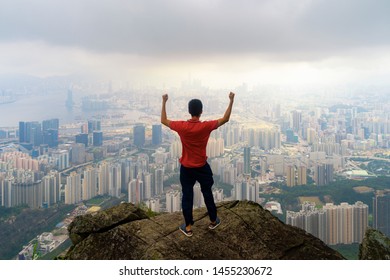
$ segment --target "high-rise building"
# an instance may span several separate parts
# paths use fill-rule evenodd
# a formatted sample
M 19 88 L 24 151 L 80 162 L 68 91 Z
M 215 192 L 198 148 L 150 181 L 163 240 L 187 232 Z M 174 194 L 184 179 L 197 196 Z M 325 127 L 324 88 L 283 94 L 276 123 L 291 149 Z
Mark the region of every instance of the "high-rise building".
M 162 142 L 162 125 L 160 124 L 156 124 L 152 126 L 152 145 L 160 145 Z
M 135 146 L 140 147 L 144 146 L 145 142 L 145 126 L 143 125 L 135 125 L 133 129 L 133 134 L 134 142 L 133 142 Z
M 76 137 L 75 142 L 77 143 L 81 143 L 85 145 L 86 148 L 88 145 L 88 134 L 86 133 L 79 133 L 81 134 L 77 134 Z
M 57 130 L 58 132 L 59 128 L 59 119 L 55 118 L 57 119 L 51 119 L 42 121 L 42 130 L 45 131 L 50 129 Z
M 224 200 L 224 196 L 223 189 L 214 189 L 213 192 L 214 201 L 216 202 L 220 202 Z
M 58 170 L 63 170 L 69 167 L 69 151 L 65 150 L 57 150 L 59 151 L 54 151 L 52 154 L 52 158 L 54 159 Z
M 171 190 L 166 193 L 166 208 L 167 212 L 171 213 L 176 212 L 181 210 L 181 192 L 176 190 Z
M 352 205 L 346 203 L 342 203 L 339 205 L 335 205 L 331 203 L 326 204 L 322 209 L 317 209 L 314 204 L 306 203 L 302 205 L 302 210 L 298 212 L 287 211 L 286 224 L 294 225 L 303 229 L 324 241 L 328 245 L 344 244 L 361 243 L 368 225 L 368 206 L 359 201 Z
M 72 143 L 71 156 L 71 160 L 73 163 L 80 164 L 85 163 L 86 159 L 86 149 L 84 144 L 80 143 Z
M 101 131 L 94 131 L 93 134 L 93 146 L 102 146 L 103 144 L 103 132 Z
M 61 180 L 61 173 L 53 171 L 44 177 L 42 179 L 44 196 L 43 197 L 43 204 L 49 207 L 58 202 L 61 198 L 60 190 Z
M 54 129 L 48 129 L 43 131 L 43 144 L 47 144 L 50 148 L 57 147 L 58 145 L 59 138 L 58 131 L 59 130 Z
M 110 196 L 117 197 L 119 198 L 121 194 L 121 189 L 122 185 L 121 180 L 122 176 L 121 175 L 121 167 L 120 163 L 111 163 L 113 164 L 109 164 L 108 177 L 109 175 L 108 181 L 109 185 L 108 186 L 108 192 Z
M 13 187 L 14 182 L 14 178 L 12 177 L 7 177 L 3 179 L 1 177 L 0 180 L 0 187 L 1 201 L 0 205 L 4 207 L 8 208 L 16 206 L 15 199 L 14 200 L 15 194 L 15 187 Z
M 78 203 L 82 201 L 82 187 L 81 174 L 80 174 L 76 172 L 72 172 L 66 179 L 65 192 L 65 204 L 74 204 Z
M 348 203 L 342 203 L 337 206 L 330 203 L 326 204 L 323 209 L 326 211 L 327 223 L 327 234 L 326 243 L 330 245 L 341 244 L 361 243 L 363 239 L 366 229 L 368 225 L 368 206 L 361 202 L 357 202 L 353 205 L 349 205 Z
M 307 168 L 305 166 L 301 165 L 302 166 L 297 166 L 297 185 L 306 185 L 307 183 Z
M 96 169 L 90 166 L 85 169 L 83 173 L 82 184 L 82 200 L 88 200 L 96 196 L 97 196 L 98 186 L 98 178 L 97 174 Z
M 82 124 L 80 128 L 81 134 L 88 134 L 89 130 L 88 129 L 88 123 L 83 123 L 85 124 Z
M 390 191 L 381 191 L 377 193 L 373 199 L 373 227 L 381 232 L 390 238 Z
M 195 208 L 204 207 L 205 205 L 203 195 L 201 191 L 201 188 L 199 183 L 197 183 L 194 185 L 194 189 L 193 206 Z
M 107 195 L 109 192 L 109 184 L 110 186 L 109 179 L 109 164 L 105 161 L 104 161 L 100 163 L 98 167 L 98 195 Z
M 292 112 L 292 126 L 291 126 L 294 132 L 298 132 L 300 130 L 302 123 L 302 112 L 300 111 L 295 110 L 293 111 Z
M 22 144 L 28 143 L 32 145 L 33 146 L 39 146 L 43 141 L 42 125 L 38 122 L 21 122 L 23 121 L 19 122 L 19 143 Z
M 296 135 L 295 134 L 293 130 L 291 129 L 287 129 L 286 132 L 286 141 L 290 143 L 298 143 L 298 136 Z
M 235 200 L 248 200 L 256 202 L 258 202 L 259 194 L 259 186 L 256 180 L 252 180 L 247 176 L 239 175 L 234 184 L 233 190 L 232 191 L 232 195 Z
M 307 170 L 305 166 L 301 165 L 289 165 L 286 170 L 287 172 L 287 178 L 286 183 L 289 187 L 305 185 L 307 184 Z
M 96 131 L 101 131 L 101 121 L 97 120 L 89 120 L 88 123 L 88 133 L 92 133 Z
M 164 169 L 162 168 L 157 168 L 155 171 L 155 190 L 154 195 L 159 195 L 163 193 L 163 187 L 164 173 Z
M 288 187 L 292 187 L 296 185 L 295 178 L 295 167 L 294 165 L 291 165 L 287 166 L 287 173 L 286 184 Z
M 27 126 L 26 128 L 26 123 L 22 121 L 20 121 L 19 124 L 19 143 L 26 143 L 27 141 L 27 130 L 26 132 Z
M 153 197 L 154 195 L 153 190 L 154 192 L 154 189 L 152 185 L 152 174 L 147 172 L 146 173 L 142 173 L 142 179 L 144 183 L 144 195 L 145 199 L 149 199 Z
M 160 212 L 161 208 L 160 210 L 160 199 L 154 198 L 156 199 L 151 199 L 147 201 L 147 205 L 150 210 L 157 213 Z
M 323 186 L 328 184 L 332 182 L 334 177 L 334 171 L 333 164 L 329 163 L 325 164 L 317 164 L 317 166 L 315 168 L 314 179 L 318 187 L 319 186 Z
M 251 156 L 250 152 L 251 148 L 247 146 L 245 147 L 244 148 L 244 174 L 249 175 L 251 174 Z
M 130 181 L 128 185 L 129 185 L 128 190 L 128 201 L 129 203 L 138 204 L 144 200 L 144 187 L 143 182 L 139 179 L 138 178 Z

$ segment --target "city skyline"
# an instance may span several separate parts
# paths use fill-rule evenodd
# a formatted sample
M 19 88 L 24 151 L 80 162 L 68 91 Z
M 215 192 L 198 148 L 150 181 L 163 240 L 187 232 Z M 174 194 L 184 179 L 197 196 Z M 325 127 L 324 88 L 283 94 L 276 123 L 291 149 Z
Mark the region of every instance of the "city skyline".
M 390 120 L 390 16 L 390 2 L 383 0 L 305 0 L 301 1 L 261 0 L 140 1 L 103 0 L 36 1 L 15 0 L 3 3 L 0 16 L 0 208 L 6 211 L 40 209 L 47 212 L 58 206 L 84 205 L 81 213 L 112 200 L 116 203 L 132 203 L 156 212 L 181 212 L 181 191 L 179 173 L 182 144 L 179 136 L 161 124 L 161 95 L 167 93 L 169 97 L 166 107 L 169 120 L 189 120 L 188 101 L 196 97 L 203 101 L 202 121 L 220 119 L 225 111 L 229 92 L 235 92 L 235 103 L 229 123 L 211 133 L 206 149 L 207 160 L 213 172 L 214 183 L 213 194 L 216 202 L 231 200 L 249 200 L 269 210 L 283 222 L 301 226 L 310 233 L 336 236 L 328 244 L 360 244 L 367 226 L 372 226 L 389 236 Z M 204 207 L 200 185 L 194 186 L 194 207 Z M 27 257 L 33 256 L 34 243 L 25 248 Z M 53 235 L 44 233 L 39 239 L 51 240 Z M 358 233 L 350 234 L 354 225 L 359 225 Z M 324 214 L 333 212 L 334 220 Z

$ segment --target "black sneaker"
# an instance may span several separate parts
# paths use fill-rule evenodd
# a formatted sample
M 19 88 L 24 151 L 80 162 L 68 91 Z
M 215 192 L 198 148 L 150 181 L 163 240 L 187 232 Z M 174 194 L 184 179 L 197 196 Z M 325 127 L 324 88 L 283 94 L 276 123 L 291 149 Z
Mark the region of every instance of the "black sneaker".
M 182 224 L 179 228 L 179 229 L 182 233 L 188 237 L 191 237 L 193 234 L 192 230 L 187 231 L 186 229 L 186 225 L 184 224 Z
M 218 227 L 221 223 L 220 219 L 217 217 L 215 222 L 211 222 L 209 225 L 209 229 L 213 230 L 214 229 Z

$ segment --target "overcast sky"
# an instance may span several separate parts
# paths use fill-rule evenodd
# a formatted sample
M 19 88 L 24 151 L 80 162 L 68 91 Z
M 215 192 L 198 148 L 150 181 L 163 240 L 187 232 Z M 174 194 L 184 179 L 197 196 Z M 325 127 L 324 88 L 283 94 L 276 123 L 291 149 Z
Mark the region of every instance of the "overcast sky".
M 139 81 L 159 85 L 175 85 L 190 77 L 202 80 L 203 84 L 213 87 L 230 87 L 244 82 L 250 85 L 273 83 L 279 84 L 297 84 L 314 83 L 325 84 L 358 82 L 363 83 L 386 83 L 390 74 L 390 1 L 386 0 L 184 0 L 98 0 L 33 0 L 2 0 L 0 7 L 0 74 L 18 73 L 42 76 L 77 74 L 88 74 L 109 80 L 134 82 Z

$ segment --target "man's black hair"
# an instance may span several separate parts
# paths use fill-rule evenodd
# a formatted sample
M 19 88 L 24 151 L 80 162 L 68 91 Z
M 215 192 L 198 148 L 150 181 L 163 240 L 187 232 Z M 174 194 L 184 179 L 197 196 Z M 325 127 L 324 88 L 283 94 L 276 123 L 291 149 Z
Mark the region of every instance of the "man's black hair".
M 192 99 L 188 104 L 188 109 L 191 116 L 195 116 L 199 117 L 201 115 L 203 107 L 202 102 L 198 99 Z

